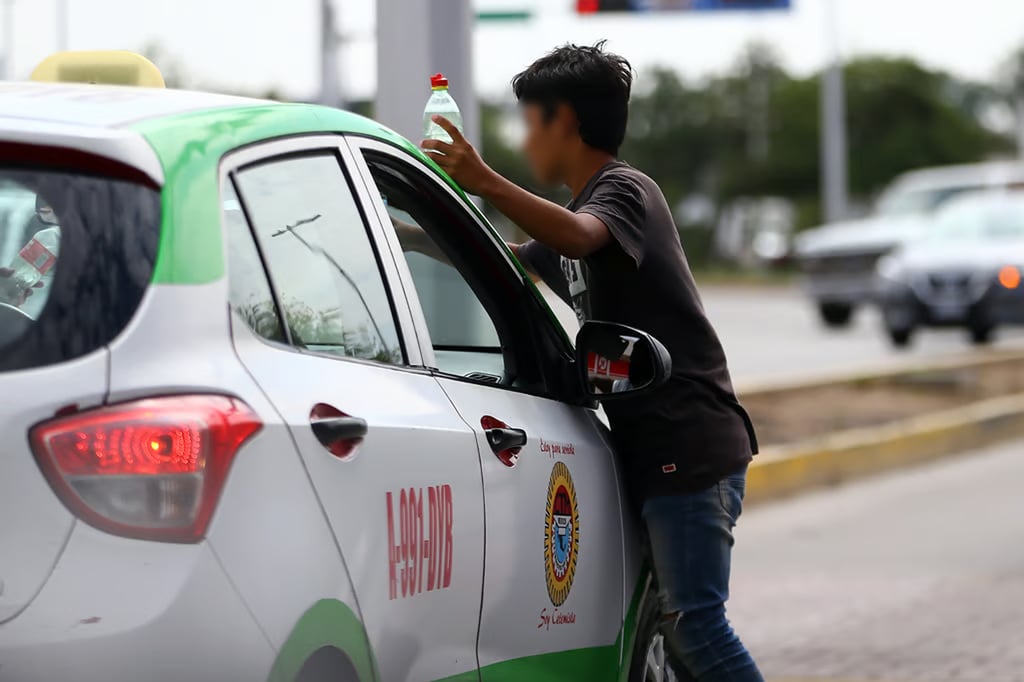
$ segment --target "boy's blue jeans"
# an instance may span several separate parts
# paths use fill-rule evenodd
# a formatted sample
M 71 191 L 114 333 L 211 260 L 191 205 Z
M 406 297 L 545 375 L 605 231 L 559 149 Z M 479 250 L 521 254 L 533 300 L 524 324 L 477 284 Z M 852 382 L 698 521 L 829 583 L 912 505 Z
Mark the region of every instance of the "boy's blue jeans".
M 643 504 L 642 514 L 649 537 L 654 571 L 658 582 L 663 617 L 662 630 L 679 679 L 700 682 L 763 682 L 763 678 L 752 658 L 732 629 L 725 615 L 725 603 L 728 599 L 733 529 L 741 512 L 746 474 L 746 470 L 727 477 L 708 489 L 696 493 L 652 498 Z

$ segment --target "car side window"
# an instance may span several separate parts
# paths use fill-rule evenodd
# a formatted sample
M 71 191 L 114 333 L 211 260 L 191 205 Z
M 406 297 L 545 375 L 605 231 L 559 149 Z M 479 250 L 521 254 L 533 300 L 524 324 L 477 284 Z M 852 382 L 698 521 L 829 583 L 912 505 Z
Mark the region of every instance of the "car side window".
M 403 355 L 392 305 L 364 220 L 337 156 L 329 151 L 277 159 L 244 168 L 235 174 L 236 187 L 255 234 L 292 343 L 307 350 L 387 363 L 403 363 Z
M 232 184 L 228 180 L 222 193 L 223 213 L 227 242 L 229 293 L 229 305 L 258 336 L 277 342 L 286 342 L 276 304 L 256 245 Z
M 510 377 L 502 351 L 502 343 L 495 325 L 477 294 L 461 272 L 453 266 L 435 237 L 452 228 L 451 221 L 459 219 L 457 214 L 444 211 L 436 196 L 439 190 L 391 158 L 371 152 L 364 154 L 373 178 L 384 202 L 399 239 L 427 325 L 438 368 L 447 373 L 496 384 Z

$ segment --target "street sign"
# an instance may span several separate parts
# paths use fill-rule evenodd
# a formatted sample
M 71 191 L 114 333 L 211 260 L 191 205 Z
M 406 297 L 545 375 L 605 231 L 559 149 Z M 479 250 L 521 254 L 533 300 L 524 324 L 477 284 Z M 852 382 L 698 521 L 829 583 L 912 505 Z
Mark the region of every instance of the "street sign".
M 592 14 L 606 12 L 644 12 L 677 11 L 782 10 L 791 9 L 792 0 L 577 0 L 577 13 L 582 14 Z
M 476 20 L 479 22 L 519 22 L 528 21 L 532 16 L 531 10 L 484 10 L 476 12 Z

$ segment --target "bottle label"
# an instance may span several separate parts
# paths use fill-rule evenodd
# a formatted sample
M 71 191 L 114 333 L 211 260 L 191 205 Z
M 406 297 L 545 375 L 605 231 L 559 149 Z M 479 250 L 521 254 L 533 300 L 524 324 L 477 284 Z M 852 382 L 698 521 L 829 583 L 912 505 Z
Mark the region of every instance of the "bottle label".
M 34 267 L 41 275 L 45 275 L 52 268 L 56 261 L 56 256 L 51 252 L 40 242 L 34 238 L 19 251 L 19 256 Z

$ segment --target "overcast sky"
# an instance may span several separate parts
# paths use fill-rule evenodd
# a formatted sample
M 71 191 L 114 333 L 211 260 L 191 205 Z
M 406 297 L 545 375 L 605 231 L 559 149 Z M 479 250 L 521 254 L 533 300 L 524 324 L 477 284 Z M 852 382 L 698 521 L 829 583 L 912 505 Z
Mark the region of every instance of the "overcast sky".
M 826 54 L 824 5 L 830 1 L 838 2 L 842 28 L 841 45 L 845 54 L 877 53 L 910 56 L 968 77 L 988 80 L 1011 51 L 1024 45 L 1024 0 L 794 0 L 794 9 L 787 12 L 700 15 L 575 17 L 573 0 L 475 0 L 480 9 L 521 8 L 534 11 L 529 23 L 481 26 L 475 34 L 476 85 L 485 95 L 506 95 L 509 78 L 539 54 L 565 41 L 588 42 L 607 37 L 611 48 L 627 56 L 639 70 L 657 64 L 670 66 L 696 78 L 733 64 L 744 45 L 757 38 L 774 45 L 789 68 L 804 74 L 821 64 Z M 138 49 L 154 42 L 179 59 L 193 82 L 207 86 L 225 85 L 256 92 L 273 87 L 292 97 L 310 98 L 317 91 L 318 0 L 66 0 L 70 7 L 70 45 L 73 49 L 100 48 Z M 335 0 L 348 44 L 342 52 L 343 87 L 349 97 L 368 97 L 375 91 L 374 0 Z M 15 0 L 14 75 L 24 78 L 37 62 L 56 48 L 55 0 Z

